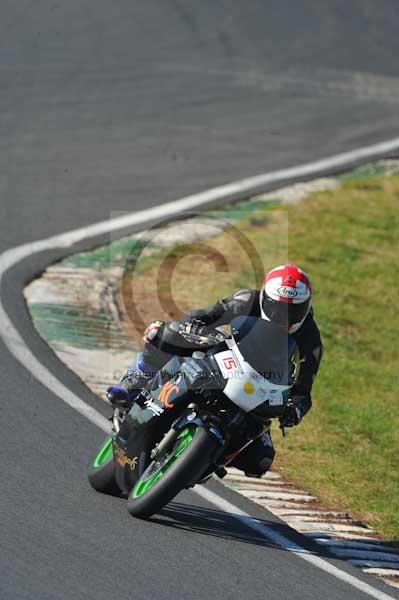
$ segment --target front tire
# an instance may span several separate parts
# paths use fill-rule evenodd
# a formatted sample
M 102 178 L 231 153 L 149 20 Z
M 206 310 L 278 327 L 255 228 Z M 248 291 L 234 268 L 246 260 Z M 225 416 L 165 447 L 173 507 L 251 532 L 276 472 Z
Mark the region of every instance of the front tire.
M 169 502 L 183 489 L 187 487 L 193 481 L 197 482 L 207 470 L 216 451 L 220 446 L 218 441 L 203 428 L 189 427 L 182 431 L 177 439 L 175 444 L 168 456 L 163 458 L 163 465 L 153 461 L 136 483 L 129 495 L 127 503 L 127 508 L 130 515 L 140 518 L 148 518 L 157 512 Z
M 119 496 L 121 491 L 116 483 L 115 476 L 115 471 L 111 436 L 108 436 L 98 452 L 90 464 L 88 470 L 88 478 L 91 485 L 96 491 L 110 495 Z

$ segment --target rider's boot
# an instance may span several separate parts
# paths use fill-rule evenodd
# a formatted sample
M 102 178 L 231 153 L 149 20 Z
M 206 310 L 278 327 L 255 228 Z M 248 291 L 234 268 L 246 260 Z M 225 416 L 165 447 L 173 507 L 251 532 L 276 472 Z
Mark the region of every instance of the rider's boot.
M 232 461 L 231 466 L 235 467 L 243 471 L 247 477 L 260 478 L 269 470 L 273 462 L 275 456 L 275 452 L 269 430 L 266 430 L 262 435 L 254 439 L 254 441 L 248 446 Z
M 134 402 L 135 398 L 139 392 L 142 386 L 137 378 L 131 378 L 126 375 L 125 376 L 118 385 L 109 387 L 106 392 L 106 396 L 113 407 L 126 412 L 130 409 Z
M 248 447 L 247 463 L 244 469 L 245 475 L 248 477 L 261 478 L 271 468 L 275 455 L 273 444 L 269 431 L 266 431 Z
M 119 384 L 115 386 L 110 386 L 107 390 L 106 395 L 113 408 L 117 408 L 125 412 L 129 411 L 141 390 L 155 374 L 154 368 L 143 360 L 142 353 L 139 353 L 135 363 L 131 365 Z

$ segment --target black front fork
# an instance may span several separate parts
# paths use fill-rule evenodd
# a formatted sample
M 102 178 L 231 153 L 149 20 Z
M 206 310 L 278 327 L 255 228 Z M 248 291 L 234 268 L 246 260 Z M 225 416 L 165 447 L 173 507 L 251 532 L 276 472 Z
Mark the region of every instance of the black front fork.
M 203 476 L 201 481 L 206 480 L 214 472 L 218 477 L 223 478 L 227 473 L 224 467 L 229 461 L 229 450 L 234 449 L 232 454 L 236 455 L 245 447 L 252 442 L 253 436 L 249 436 L 249 432 L 248 428 L 244 426 L 248 419 L 248 415 L 239 409 L 229 418 L 222 422 L 219 418 L 211 414 L 201 414 L 201 410 L 197 405 L 192 403 L 187 408 L 184 414 L 173 423 L 172 428 L 160 443 L 158 448 L 163 451 L 174 442 L 180 431 L 190 425 L 195 425 L 204 429 L 219 442 L 219 446 L 212 459 L 209 470 Z

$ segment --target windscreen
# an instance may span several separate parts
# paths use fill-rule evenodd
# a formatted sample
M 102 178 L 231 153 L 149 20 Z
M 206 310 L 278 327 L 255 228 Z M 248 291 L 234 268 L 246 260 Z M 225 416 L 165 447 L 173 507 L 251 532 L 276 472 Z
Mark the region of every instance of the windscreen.
M 269 321 L 255 317 L 236 317 L 231 324 L 233 337 L 246 362 L 261 375 L 275 385 L 281 385 L 290 386 L 294 384 L 297 371 L 297 363 L 298 355 L 297 346 L 294 338 L 280 327 Z

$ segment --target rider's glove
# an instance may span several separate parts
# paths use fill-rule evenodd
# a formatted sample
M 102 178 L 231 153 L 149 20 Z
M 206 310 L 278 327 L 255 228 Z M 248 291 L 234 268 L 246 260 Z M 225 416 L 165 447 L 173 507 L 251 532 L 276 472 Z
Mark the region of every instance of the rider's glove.
M 280 424 L 280 428 L 292 427 L 298 425 L 302 418 L 303 414 L 299 406 L 298 406 L 293 402 L 289 402 L 286 407 L 284 414 L 279 418 Z
M 143 339 L 145 343 L 149 343 L 153 341 L 158 334 L 160 329 L 164 324 L 164 322 L 159 320 L 153 322 L 149 324 L 145 330 L 143 335 Z

